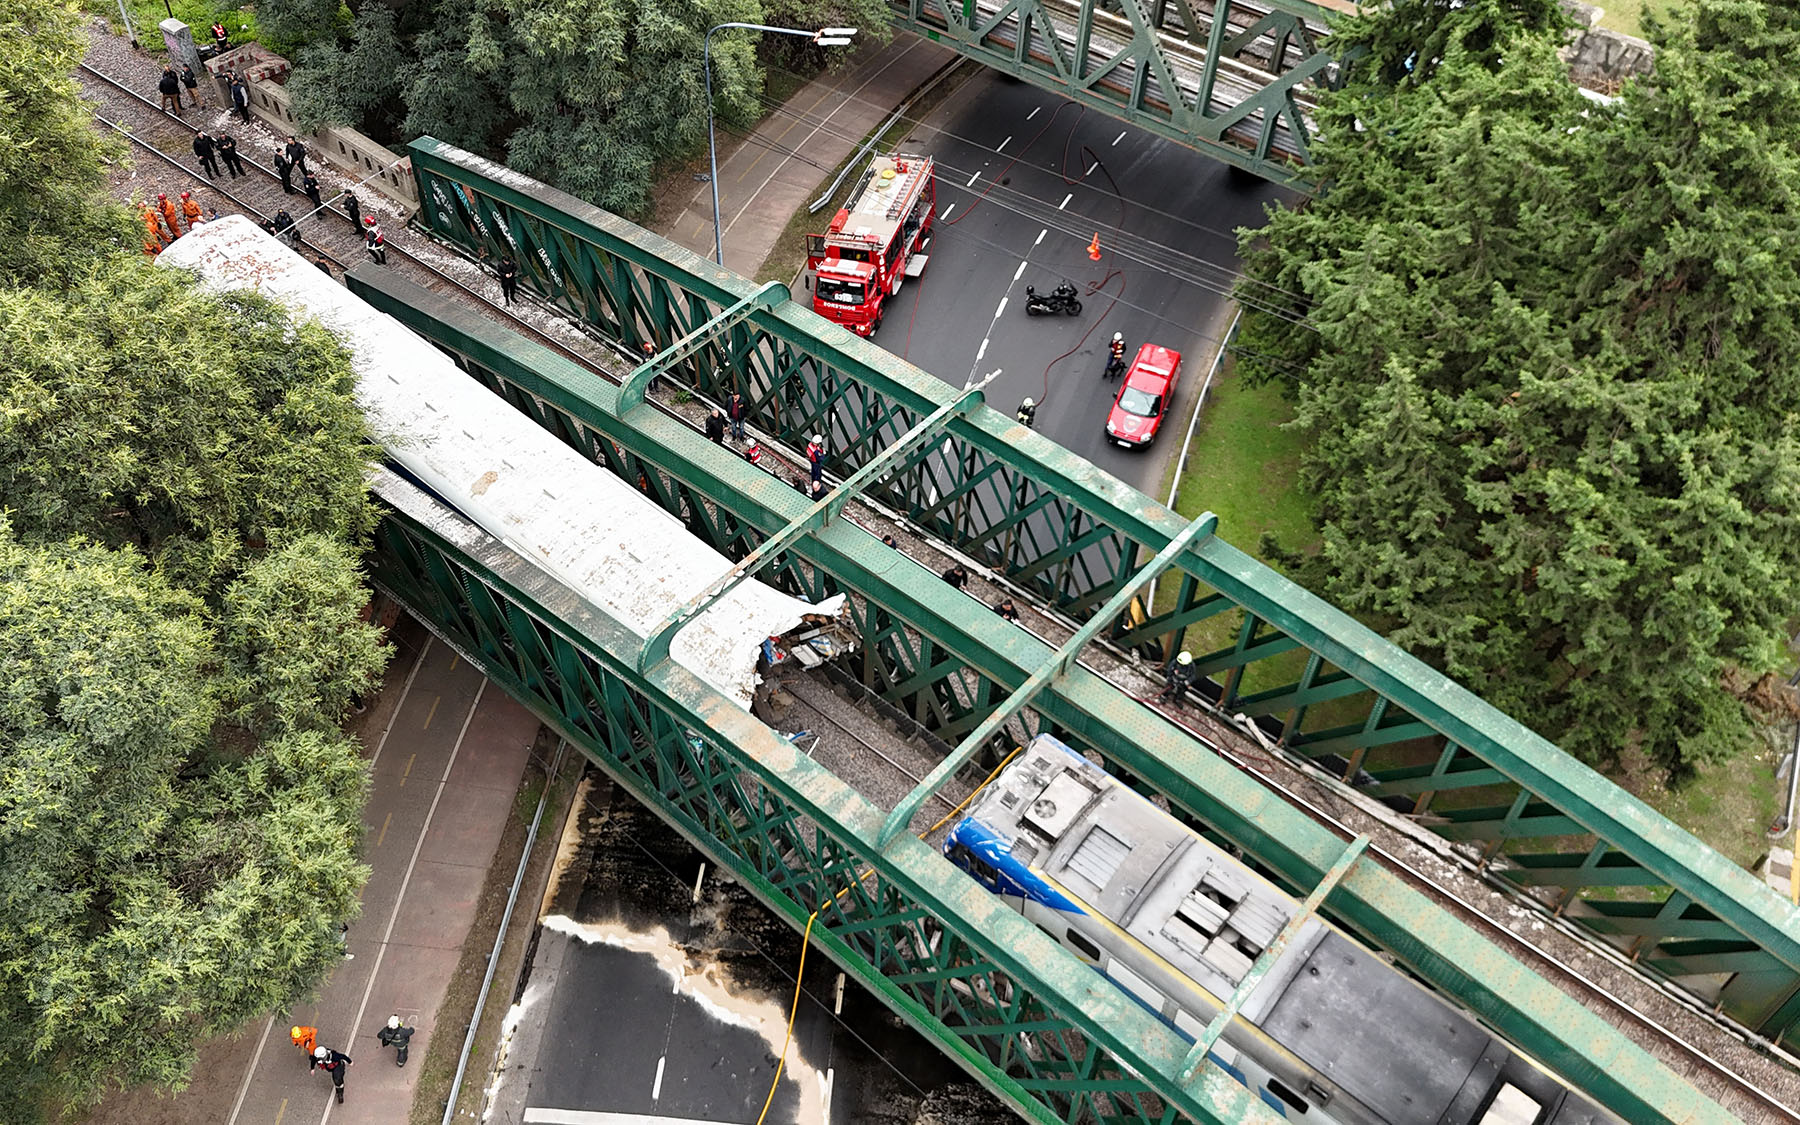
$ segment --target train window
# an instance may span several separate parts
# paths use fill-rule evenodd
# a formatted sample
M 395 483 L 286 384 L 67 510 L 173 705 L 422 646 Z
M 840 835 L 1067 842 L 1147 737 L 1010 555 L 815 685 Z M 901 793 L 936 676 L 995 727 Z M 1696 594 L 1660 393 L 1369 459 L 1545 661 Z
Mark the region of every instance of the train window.
M 1090 961 L 1099 962 L 1102 957 L 1102 953 L 1098 946 L 1077 930 L 1071 929 L 1067 931 L 1067 942 L 1079 953 Z
M 1270 1078 L 1267 1084 L 1267 1090 L 1286 1105 L 1302 1115 L 1306 1114 L 1310 1107 L 1306 1100 L 1288 1088 L 1277 1079 Z

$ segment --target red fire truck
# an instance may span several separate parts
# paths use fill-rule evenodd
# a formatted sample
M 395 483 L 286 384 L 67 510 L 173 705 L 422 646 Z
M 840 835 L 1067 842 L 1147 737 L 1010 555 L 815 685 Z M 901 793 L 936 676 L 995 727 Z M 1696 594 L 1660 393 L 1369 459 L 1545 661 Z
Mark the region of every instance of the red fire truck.
M 919 277 L 929 260 L 923 252 L 935 214 L 934 166 L 931 157 L 896 153 L 876 157 L 843 208 L 836 213 L 824 235 L 807 235 L 808 268 L 813 274 L 815 312 L 867 338 L 880 326 L 885 301 L 899 290 L 905 277 Z

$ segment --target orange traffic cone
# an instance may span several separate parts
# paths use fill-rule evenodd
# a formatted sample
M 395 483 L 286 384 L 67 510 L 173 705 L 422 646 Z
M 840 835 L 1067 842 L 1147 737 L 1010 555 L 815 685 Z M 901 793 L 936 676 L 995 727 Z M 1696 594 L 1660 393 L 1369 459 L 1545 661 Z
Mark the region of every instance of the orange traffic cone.
M 1096 232 L 1088 248 L 1088 253 L 1091 260 L 1097 261 L 1101 259 L 1100 245 L 1099 240 L 1098 233 Z

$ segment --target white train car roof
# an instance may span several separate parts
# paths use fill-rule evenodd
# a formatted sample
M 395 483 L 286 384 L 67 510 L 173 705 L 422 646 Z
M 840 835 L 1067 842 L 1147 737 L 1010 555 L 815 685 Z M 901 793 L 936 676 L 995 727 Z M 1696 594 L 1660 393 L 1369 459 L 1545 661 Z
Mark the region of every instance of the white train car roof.
M 363 301 L 243 216 L 232 216 L 195 227 L 161 254 L 159 264 L 193 270 L 209 288 L 253 289 L 326 326 L 349 348 L 358 377 L 358 398 L 373 433 L 389 457 L 522 555 L 637 632 L 648 636 L 666 617 L 728 571 L 733 564 L 692 535 L 679 521 L 611 473 L 589 462 L 463 373 L 438 349 Z M 843 605 L 841 596 L 816 607 L 757 581 L 744 582 L 677 633 L 671 648 L 673 659 L 746 708 L 751 700 L 760 641 L 795 627 L 807 613 L 835 614 Z

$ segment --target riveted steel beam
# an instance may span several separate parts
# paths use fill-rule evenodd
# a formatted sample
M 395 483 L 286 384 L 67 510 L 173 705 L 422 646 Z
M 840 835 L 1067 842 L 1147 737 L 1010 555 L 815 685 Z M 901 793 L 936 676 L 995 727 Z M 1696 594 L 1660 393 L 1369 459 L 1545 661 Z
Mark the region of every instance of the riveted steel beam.
M 629 411 L 641 405 L 647 388 L 656 377 L 695 354 L 718 336 L 744 321 L 753 311 L 770 308 L 791 298 L 786 285 L 771 281 L 696 326 L 641 364 L 629 374 L 620 387 L 620 410 Z
M 969 734 L 961 743 L 904 797 L 889 814 L 877 843 L 883 848 L 903 832 L 922 803 L 969 762 L 1002 727 L 1029 704 L 1040 692 L 1066 675 L 1079 653 L 1113 620 L 1123 614 L 1136 594 L 1170 567 L 1193 543 L 1214 533 L 1219 520 L 1208 511 L 1197 518 L 1112 596 L 1106 606 L 1072 635 Z

